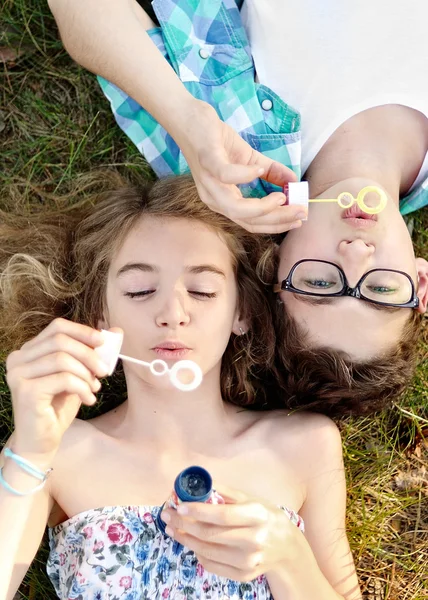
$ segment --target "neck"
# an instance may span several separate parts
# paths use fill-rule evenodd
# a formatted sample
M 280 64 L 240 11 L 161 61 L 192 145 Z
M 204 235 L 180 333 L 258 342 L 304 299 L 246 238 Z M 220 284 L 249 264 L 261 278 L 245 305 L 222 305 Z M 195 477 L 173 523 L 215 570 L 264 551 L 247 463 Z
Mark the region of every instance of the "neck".
M 136 376 L 135 372 L 125 367 L 128 395 L 127 401 L 120 406 L 115 413 L 116 433 L 131 442 L 135 441 L 145 446 L 148 442 L 153 447 L 158 447 L 160 451 L 177 450 L 183 449 L 202 452 L 218 442 L 218 437 L 227 434 L 228 418 L 232 407 L 222 400 L 220 388 L 220 365 L 204 376 L 202 383 L 196 390 L 189 392 L 180 391 L 171 386 L 166 389 L 151 386 Z
M 304 177 L 310 182 L 311 195 L 315 197 L 320 195 L 327 189 L 346 179 L 361 178 L 373 181 L 383 188 L 394 201 L 398 203 L 400 195 L 405 195 L 418 175 L 428 148 L 428 120 L 422 113 L 401 105 L 385 105 L 367 110 L 354 116 L 339 127 L 324 145 L 312 162 Z
M 330 164 L 328 168 L 318 167 L 315 170 L 309 169 L 307 173 L 307 178 L 309 182 L 311 197 L 318 197 L 328 190 L 345 181 L 350 180 L 359 180 L 366 185 L 376 185 L 384 189 L 395 205 L 399 204 L 402 177 L 398 165 L 394 164 L 378 155 L 375 159 L 371 154 L 356 153 L 352 152 L 347 156 L 343 157 L 334 164 Z

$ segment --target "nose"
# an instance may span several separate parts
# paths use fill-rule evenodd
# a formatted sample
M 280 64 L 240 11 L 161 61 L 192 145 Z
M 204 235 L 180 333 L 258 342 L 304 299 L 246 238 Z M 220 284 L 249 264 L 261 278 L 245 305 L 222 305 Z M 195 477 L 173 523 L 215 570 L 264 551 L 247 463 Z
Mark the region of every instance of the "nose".
M 339 253 L 341 257 L 342 267 L 347 275 L 348 281 L 350 286 L 355 286 L 359 280 L 370 267 L 370 260 L 375 251 L 375 247 L 361 239 L 348 241 L 344 240 L 339 243 Z
M 184 326 L 188 324 L 190 320 L 189 314 L 185 304 L 185 300 L 180 292 L 174 291 L 166 297 L 156 316 L 155 320 L 158 327 L 167 327 L 172 329 L 180 326 Z

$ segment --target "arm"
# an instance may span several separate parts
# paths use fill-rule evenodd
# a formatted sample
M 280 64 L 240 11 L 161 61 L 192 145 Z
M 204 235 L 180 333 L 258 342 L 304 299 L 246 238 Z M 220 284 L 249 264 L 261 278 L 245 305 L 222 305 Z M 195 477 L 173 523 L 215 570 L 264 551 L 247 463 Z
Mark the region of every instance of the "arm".
M 57 22 L 65 48 L 77 62 L 117 85 L 149 112 L 170 134 L 182 150 L 194 178 L 201 200 L 217 212 L 225 215 L 250 231 L 268 233 L 278 233 L 300 225 L 301 207 L 281 206 L 286 202 L 283 193 L 272 193 L 262 199 L 255 198 L 243 200 L 237 184 L 249 182 L 260 176 L 279 187 L 295 179 L 294 172 L 254 150 L 233 129 L 220 120 L 214 108 L 202 101 L 196 99 L 189 93 L 172 68 L 145 31 L 153 26 L 152 21 L 134 0 L 49 0 L 49 4 Z
M 297 467 L 306 482 L 307 496 L 300 514 L 304 518 L 307 534 L 303 534 L 280 509 L 265 502 L 251 499 L 243 493 L 216 485 L 217 491 L 226 499 L 226 504 L 213 505 L 200 503 L 180 504 L 177 510 L 165 509 L 161 516 L 170 528 L 167 532 L 179 542 L 193 550 L 201 563 L 208 571 L 239 581 L 249 581 L 265 574 L 275 600 L 362 600 L 344 527 L 346 493 L 339 432 L 332 421 L 319 415 L 300 415 L 296 426 L 301 431 L 296 435 L 293 448 L 286 442 L 284 447 L 284 421 L 277 416 L 267 444 L 276 439 L 281 458 L 289 462 L 292 455 L 299 456 Z
M 74 60 L 89 70 L 113 82 L 146 109 L 171 135 L 179 133 L 182 124 L 193 117 L 199 106 L 205 104 L 194 100 L 171 67 L 150 39 L 146 31 L 154 25 L 146 14 L 134 0 L 49 0 L 49 5 L 57 22 L 65 48 Z
M 48 482 L 42 490 L 31 496 L 17 496 L 7 491 L 0 485 L 0 600 L 12 600 L 20 585 L 40 545 L 49 515 L 53 505 Z M 15 489 L 24 491 L 32 488 L 37 484 L 37 480 L 27 474 L 14 463 L 4 457 L 2 452 L 0 456 L 0 465 L 3 469 L 4 479 Z M 48 455 L 40 456 L 31 456 L 20 451 L 14 443 L 13 436 L 6 445 L 43 470 L 47 470 L 51 466 L 53 457 Z
M 328 419 L 317 415 L 310 415 L 315 429 L 311 438 L 316 441 L 306 444 L 306 454 L 301 462 L 310 465 L 310 471 L 306 472 L 307 494 L 303 506 L 299 513 L 305 521 L 305 535 L 295 532 L 296 546 L 299 550 L 296 554 L 297 561 L 291 570 L 284 565 L 280 565 L 267 577 L 275 600 L 279 600 L 285 596 L 298 600 L 313 598 L 320 600 L 361 600 L 361 594 L 345 529 L 346 495 L 346 487 L 340 434 L 334 423 Z
M 31 462 L 38 470 L 45 471 L 51 467 L 65 431 L 70 427 L 82 403 L 92 405 L 96 399 L 94 394 L 101 385 L 94 375 L 102 376 L 106 375 L 106 367 L 101 364 L 94 348 L 102 343 L 101 334 L 89 327 L 57 318 L 37 336 L 9 355 L 6 362 L 6 379 L 11 392 L 15 429 L 9 445 L 15 454 Z M 12 600 L 39 546 L 53 503 L 49 478 L 45 485 L 33 495 L 18 496 L 0 483 L 0 600 Z M 4 481 L 16 491 L 25 492 L 36 487 L 41 481 L 29 475 L 10 458 L 5 459 L 4 454 L 0 459 Z

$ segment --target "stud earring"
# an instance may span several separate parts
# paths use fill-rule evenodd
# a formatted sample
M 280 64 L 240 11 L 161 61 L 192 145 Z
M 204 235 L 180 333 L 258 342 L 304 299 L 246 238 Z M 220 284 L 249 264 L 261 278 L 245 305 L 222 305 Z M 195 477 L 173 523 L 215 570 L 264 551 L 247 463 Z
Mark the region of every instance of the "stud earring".
M 240 326 L 239 328 L 240 334 L 242 337 L 245 333 L 245 332 Z

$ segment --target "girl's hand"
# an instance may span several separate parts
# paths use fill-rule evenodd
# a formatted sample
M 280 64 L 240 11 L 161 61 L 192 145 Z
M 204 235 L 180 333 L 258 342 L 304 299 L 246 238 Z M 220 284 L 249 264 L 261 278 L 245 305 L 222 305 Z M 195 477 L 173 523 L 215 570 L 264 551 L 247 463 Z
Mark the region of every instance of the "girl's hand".
M 13 449 L 16 453 L 34 457 L 55 453 L 65 432 L 76 416 L 81 404 L 92 405 L 96 399 L 94 393 L 100 390 L 101 384 L 97 378 L 106 375 L 107 370 L 94 351 L 95 347 L 102 344 L 102 338 L 100 332 L 87 326 L 62 319 L 55 319 L 41 333 L 8 356 L 6 363 L 6 379 L 11 391 L 15 425 Z
M 256 233 L 280 233 L 302 225 L 298 214 L 306 211 L 300 206 L 285 206 L 285 195 L 280 192 L 274 192 L 263 198 L 244 198 L 236 184 L 248 183 L 258 177 L 282 187 L 288 182 L 297 180 L 295 174 L 285 166 L 256 151 L 240 137 L 238 133 L 220 119 L 214 109 L 204 102 L 195 101 L 187 115 L 181 119 L 179 129 L 171 132 L 184 153 L 202 201 L 215 211 L 227 217 L 249 231 Z
M 250 581 L 264 574 L 266 575 L 280 565 L 288 564 L 290 567 L 299 560 L 299 541 L 302 534 L 281 509 L 261 501 L 251 499 L 243 493 L 224 488 L 217 489 L 227 504 L 182 503 L 176 510 L 168 508 L 162 512 L 161 517 L 167 524 L 166 532 L 177 541 L 195 552 L 198 560 L 207 571 L 238 581 Z

